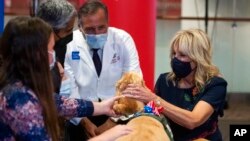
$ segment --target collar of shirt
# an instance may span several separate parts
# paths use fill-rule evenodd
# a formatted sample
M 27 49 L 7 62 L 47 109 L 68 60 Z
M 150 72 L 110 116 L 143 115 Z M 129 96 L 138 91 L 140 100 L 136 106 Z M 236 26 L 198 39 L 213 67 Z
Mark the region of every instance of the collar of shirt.
M 103 58 L 102 60 L 103 56 L 102 58 L 103 54 L 103 48 L 100 48 L 97 52 L 102 62 Z M 93 55 L 93 51 L 88 45 L 88 47 L 89 52 L 92 58 Z

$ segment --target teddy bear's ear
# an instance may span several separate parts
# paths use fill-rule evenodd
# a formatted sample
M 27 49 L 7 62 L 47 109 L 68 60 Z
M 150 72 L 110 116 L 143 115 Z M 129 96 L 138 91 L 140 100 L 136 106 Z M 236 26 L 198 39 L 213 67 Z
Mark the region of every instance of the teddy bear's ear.
M 120 79 L 116 84 L 116 91 L 121 91 L 125 89 L 126 83 L 125 81 L 124 83 L 124 79 Z
M 119 85 L 117 85 L 116 90 L 118 92 L 122 91 L 122 83 L 119 83 Z
M 120 91 L 118 91 L 120 90 L 116 91 L 116 96 L 118 96 L 122 95 Z M 119 101 L 118 99 L 117 101 Z
M 115 86 L 117 90 L 118 89 L 119 90 L 121 86 L 122 82 L 123 84 L 124 78 L 123 76 L 122 78 L 121 78 L 117 81 Z

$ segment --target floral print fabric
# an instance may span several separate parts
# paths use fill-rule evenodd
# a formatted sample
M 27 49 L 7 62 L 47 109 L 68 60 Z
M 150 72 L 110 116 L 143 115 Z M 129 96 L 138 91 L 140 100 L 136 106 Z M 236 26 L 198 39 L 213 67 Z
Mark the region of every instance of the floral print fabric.
M 42 141 L 51 140 L 46 130 L 42 114 L 42 108 L 35 94 L 27 87 L 23 86 L 21 82 L 17 82 L 11 85 L 8 85 L 0 91 L 0 140 L 3 141 L 23 140 L 28 141 Z M 55 100 L 56 106 L 58 110 L 59 115 L 66 117 L 79 117 L 88 116 L 92 115 L 93 111 L 93 106 L 92 102 L 87 101 L 79 99 L 68 99 L 55 94 Z

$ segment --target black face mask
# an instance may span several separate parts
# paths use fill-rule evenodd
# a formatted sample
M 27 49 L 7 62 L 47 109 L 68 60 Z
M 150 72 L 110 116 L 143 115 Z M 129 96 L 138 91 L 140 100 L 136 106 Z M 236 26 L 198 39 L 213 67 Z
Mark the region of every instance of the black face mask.
M 56 51 L 56 56 L 59 62 L 63 65 L 64 65 L 64 62 L 66 50 L 66 46 L 71 40 L 72 42 L 73 37 L 73 33 L 72 33 L 68 35 L 62 38 L 61 38 L 57 35 L 60 39 L 57 41 L 56 42 L 54 47 L 55 53 Z
M 190 74 L 192 71 L 191 65 L 190 62 L 185 62 L 181 61 L 175 57 L 171 60 L 171 66 L 173 70 L 173 71 L 175 74 L 177 78 L 183 78 Z
M 59 38 L 59 39 L 60 40 L 56 41 L 55 46 L 60 47 L 65 47 L 71 40 L 72 42 L 73 37 L 73 33 L 72 33 L 68 35 L 62 38 L 61 38 L 57 35 Z

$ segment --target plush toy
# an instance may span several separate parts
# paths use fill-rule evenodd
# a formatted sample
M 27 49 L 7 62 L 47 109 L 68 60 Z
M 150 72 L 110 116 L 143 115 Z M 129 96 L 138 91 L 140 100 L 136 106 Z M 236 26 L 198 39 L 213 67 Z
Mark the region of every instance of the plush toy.
M 144 103 L 141 102 L 134 99 L 128 98 L 124 97 L 126 98 L 121 98 L 115 102 L 114 106 L 113 107 L 114 111 L 119 114 L 128 116 L 135 113 L 140 112 L 142 112 L 144 109 Z M 125 73 L 119 81 L 117 82 L 116 87 L 116 95 L 118 96 L 122 95 L 121 92 L 126 89 L 127 85 L 130 84 L 134 84 L 145 87 L 145 85 L 144 81 L 140 75 L 134 72 L 127 72 L 129 73 Z

